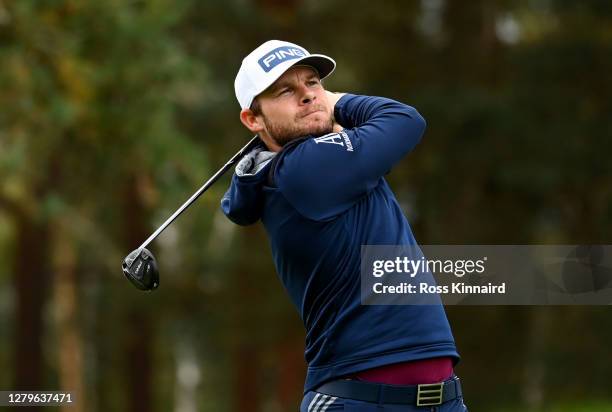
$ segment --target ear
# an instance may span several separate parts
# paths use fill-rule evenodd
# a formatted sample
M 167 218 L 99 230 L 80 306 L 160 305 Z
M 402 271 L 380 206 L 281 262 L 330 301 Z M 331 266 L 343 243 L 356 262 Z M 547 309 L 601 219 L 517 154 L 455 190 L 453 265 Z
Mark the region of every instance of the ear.
M 269 150 L 276 152 L 280 151 L 282 148 L 276 143 L 274 139 L 269 136 L 264 124 L 262 116 L 257 116 L 249 109 L 243 109 L 240 113 L 240 119 L 243 124 L 252 132 L 258 135 L 263 143 L 264 143 Z
M 262 119 L 254 114 L 250 109 L 242 109 L 240 113 L 240 119 L 243 124 L 252 132 L 258 134 L 264 130 L 264 125 Z

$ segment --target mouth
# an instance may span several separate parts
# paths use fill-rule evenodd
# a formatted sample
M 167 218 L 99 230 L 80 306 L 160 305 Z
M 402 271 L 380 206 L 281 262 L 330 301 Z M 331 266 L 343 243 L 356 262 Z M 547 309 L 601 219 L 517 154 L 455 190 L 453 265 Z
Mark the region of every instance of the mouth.
M 318 109 L 313 111 L 308 112 L 300 117 L 305 118 L 309 116 L 317 113 L 324 112 L 324 110 L 322 109 Z

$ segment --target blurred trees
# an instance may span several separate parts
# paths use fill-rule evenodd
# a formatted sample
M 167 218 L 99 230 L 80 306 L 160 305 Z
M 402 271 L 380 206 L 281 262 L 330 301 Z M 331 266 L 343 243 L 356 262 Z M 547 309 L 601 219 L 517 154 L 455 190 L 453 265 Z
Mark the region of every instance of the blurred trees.
M 276 278 L 262 227 L 238 228 L 226 222 L 217 207 L 229 179 L 220 181 L 151 246 L 161 265 L 161 288 L 153 294 L 138 293 L 120 276 L 119 263 L 249 138 L 239 123 L 232 81 L 244 55 L 269 38 L 287 39 L 335 57 L 339 67 L 325 85 L 332 90 L 389 96 L 416 106 L 429 122 L 425 140 L 389 177 L 420 243 L 609 243 L 612 211 L 611 166 L 607 159 L 611 143 L 612 5 L 600 0 L 445 1 L 440 0 L 368 2 L 358 1 L 131 1 L 21 0 L 0 2 L 0 331 L 0 389 L 64 389 L 81 393 L 80 410 L 294 410 L 300 398 L 304 369 L 301 324 Z M 505 404 L 538 409 L 547 402 L 608 396 L 611 333 L 606 325 L 608 308 L 558 308 L 448 307 L 448 313 L 464 360 L 460 366 L 470 408 L 488 410 Z
M 101 394 L 116 376 L 125 376 L 131 410 L 152 410 L 154 329 L 158 320 L 150 315 L 153 303 L 144 299 L 132 299 L 114 290 L 109 274 L 116 273 L 124 250 L 134 249 L 150 232 L 153 207 L 161 209 L 154 187 L 191 188 L 203 171 L 202 156 L 190 148 L 192 143 L 177 130 L 173 116 L 181 85 L 195 68 L 168 31 L 181 15 L 181 2 L 169 2 L 100 4 L 71 1 L 22 1 L 3 4 L 4 20 L 2 26 L 2 182 L 0 196 L 4 211 L 12 223 L 15 243 L 11 265 L 3 269 L 12 273 L 16 296 L 12 366 L 15 376 L 8 386 L 16 389 L 57 388 L 76 391 L 78 410 L 91 410 L 80 382 L 85 381 L 90 388 L 102 389 L 97 397 L 101 408 L 113 401 Z M 98 347 L 96 333 L 83 343 L 83 333 L 98 323 L 108 325 L 104 331 L 122 343 L 115 348 L 123 354 L 123 363 L 106 365 L 104 347 Z M 153 185 L 152 178 L 165 172 L 176 179 Z M 116 310 L 95 307 L 96 300 L 104 300 Z M 85 368 L 97 366 L 99 374 L 87 378 Z M 48 293 L 51 280 L 55 294 Z

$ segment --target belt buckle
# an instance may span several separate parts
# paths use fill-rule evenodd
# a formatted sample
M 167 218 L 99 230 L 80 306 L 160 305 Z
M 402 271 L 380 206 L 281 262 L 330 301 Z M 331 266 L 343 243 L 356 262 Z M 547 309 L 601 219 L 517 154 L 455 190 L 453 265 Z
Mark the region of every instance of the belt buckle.
M 444 382 L 440 383 L 430 384 L 419 384 L 417 387 L 417 406 L 434 406 L 442 404 Z

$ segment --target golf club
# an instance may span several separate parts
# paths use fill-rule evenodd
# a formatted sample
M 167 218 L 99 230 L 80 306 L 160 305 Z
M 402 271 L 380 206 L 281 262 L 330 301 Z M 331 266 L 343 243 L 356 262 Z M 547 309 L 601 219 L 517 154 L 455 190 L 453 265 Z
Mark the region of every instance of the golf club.
M 182 213 L 192 204 L 211 186 L 230 168 L 252 149 L 261 143 L 257 134 L 201 187 L 178 209 L 146 240 L 136 249 L 124 258 L 122 265 L 122 269 L 124 274 L 135 287 L 141 290 L 150 291 L 156 289 L 159 285 L 159 272 L 157 262 L 154 256 L 146 247 Z

